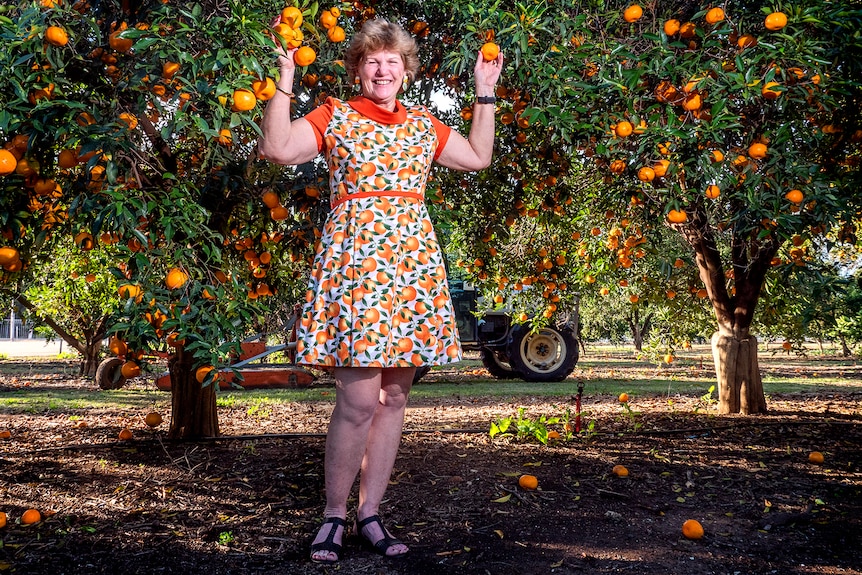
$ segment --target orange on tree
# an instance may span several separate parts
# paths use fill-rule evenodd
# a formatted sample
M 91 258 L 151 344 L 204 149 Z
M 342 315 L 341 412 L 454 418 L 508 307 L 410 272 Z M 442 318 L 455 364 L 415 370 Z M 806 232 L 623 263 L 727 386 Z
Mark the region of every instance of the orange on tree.
M 20 261 L 20 256 L 19 252 L 16 248 L 8 246 L 0 247 L 0 266 L 4 266 L 12 264 L 16 262 Z
M 749 157 L 756 159 L 762 159 L 766 157 L 767 153 L 767 147 L 764 143 L 756 142 L 749 146 L 748 151 Z
M 317 56 L 313 48 L 307 46 L 303 46 L 298 48 L 294 54 L 294 60 L 296 65 L 304 67 L 313 64 Z
M 774 31 L 780 30 L 786 26 L 788 22 L 787 16 L 783 12 L 777 11 L 765 16 L 764 25 L 767 30 Z
M 45 32 L 45 39 L 50 45 L 61 47 L 67 45 L 69 40 L 68 33 L 62 27 L 56 26 L 49 26 Z
M 623 15 L 623 19 L 627 22 L 632 23 L 640 19 L 643 15 L 643 10 L 641 6 L 637 4 L 632 4 L 625 9 Z
M 178 72 L 180 68 L 180 63 L 171 61 L 165 61 L 162 66 L 162 78 L 168 80 L 172 78 Z
M 664 177 L 667 173 L 670 166 L 670 160 L 660 159 L 653 165 L 653 169 L 657 177 Z
M 644 182 L 651 182 L 656 178 L 656 174 L 653 168 L 649 167 L 643 167 L 639 169 L 639 170 L 637 175 L 638 179 Z
M 128 379 L 134 378 L 140 376 L 141 372 L 141 367 L 137 362 L 129 360 L 125 362 L 121 367 L 121 372 L 123 376 Z
M 682 533 L 687 539 L 698 540 L 704 536 L 704 528 L 697 520 L 689 519 L 684 522 L 682 526 Z
M 802 191 L 797 189 L 792 189 L 785 194 L 785 198 L 792 203 L 797 204 L 801 204 L 804 199 L 804 195 Z
M 199 383 L 203 384 L 208 376 L 210 372 L 214 371 L 216 369 L 210 365 L 205 365 L 207 366 L 202 366 L 198 368 L 195 372 L 195 377 L 198 382 Z
M 4 176 L 15 172 L 18 160 L 13 153 L 6 149 L 0 149 L 0 176 Z
M 781 86 L 778 82 L 770 81 L 764 84 L 761 90 L 762 95 L 766 98 L 770 100 L 776 99 L 780 96 L 782 92 L 774 88 Z
M 275 95 L 276 89 L 276 84 L 272 78 L 267 77 L 261 80 L 255 80 L 252 84 L 252 89 L 256 98 L 262 101 L 266 101 L 270 99 Z
M 250 90 L 243 88 L 233 91 L 233 100 L 232 109 L 235 111 L 247 111 L 253 109 L 257 103 L 257 99 L 254 93 Z
M 725 19 L 725 14 L 723 8 L 715 7 L 708 10 L 705 16 L 705 21 L 710 24 L 717 24 Z
M 189 279 L 189 275 L 184 270 L 177 268 L 172 268 L 166 276 L 165 283 L 168 289 L 178 289 L 184 286 Z
M 338 20 L 338 16 L 331 10 L 325 10 L 321 12 L 319 20 L 320 23 L 323 28 L 328 30 L 336 25 Z
M 303 22 L 303 15 L 301 10 L 294 6 L 287 6 L 282 11 L 280 16 L 282 22 L 295 29 L 300 27 Z
M 705 192 L 705 196 L 710 199 L 715 199 L 719 197 L 721 192 L 719 186 L 713 184 L 708 186 Z
M 264 205 L 268 208 L 272 209 L 280 205 L 279 195 L 275 192 L 271 190 L 267 190 L 262 194 L 261 199 Z
M 671 209 L 667 215 L 667 220 L 671 223 L 683 223 L 687 221 L 688 217 L 686 211 L 684 210 Z
M 327 34 L 327 39 L 334 43 L 338 43 L 343 42 L 346 38 L 346 34 L 344 29 L 340 26 L 336 25 L 328 29 Z
M 621 121 L 616 124 L 614 131 L 617 137 L 626 137 L 632 134 L 634 127 L 630 122 L 626 121 Z
M 664 33 L 668 36 L 672 36 L 677 34 L 680 30 L 681 24 L 679 20 L 675 19 L 670 19 L 664 22 L 663 29 Z
M 480 50 L 485 61 L 490 61 L 494 60 L 498 57 L 500 50 L 499 46 L 493 42 L 487 42 L 482 45 Z
M 119 356 L 124 356 L 128 352 L 128 348 L 126 343 L 120 338 L 116 336 L 112 336 L 109 342 L 109 349 L 114 355 Z
M 157 427 L 164 421 L 160 413 L 154 411 L 149 413 L 145 416 L 144 420 L 147 426 L 152 427 Z

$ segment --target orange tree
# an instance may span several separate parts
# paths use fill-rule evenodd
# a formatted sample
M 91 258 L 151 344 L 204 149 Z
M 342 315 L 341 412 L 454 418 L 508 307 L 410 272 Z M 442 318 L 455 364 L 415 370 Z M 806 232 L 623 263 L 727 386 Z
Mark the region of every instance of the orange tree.
M 855 244 L 859 215 L 860 77 L 858 28 L 862 11 L 828 2 L 810 1 L 763 7 L 758 3 L 732 2 L 720 8 L 680 2 L 660 2 L 641 7 L 618 3 L 555 3 L 487 17 L 478 27 L 492 28 L 512 63 L 501 109 L 500 175 L 478 174 L 464 189 L 480 190 L 482 211 L 497 210 L 497 218 L 474 217 L 468 224 L 473 233 L 463 245 L 487 246 L 480 261 L 462 257 L 466 272 L 479 281 L 492 279 L 490 290 L 502 287 L 500 270 L 523 269 L 518 280 L 540 285 L 546 302 L 575 286 L 581 292 L 603 289 L 602 273 L 619 282 L 621 269 L 637 269 L 638 253 L 666 262 L 649 266 L 657 272 L 679 257 L 697 270 L 697 282 L 687 290 L 712 308 L 717 328 L 712 338 L 722 412 L 758 413 L 766 410 L 752 326 L 767 276 L 782 273 L 818 275 L 811 255 L 839 243 Z M 499 248 L 514 231 L 528 226 L 536 232 L 515 256 Z M 666 225 L 683 241 L 685 253 L 660 249 L 655 229 Z M 643 274 L 627 287 L 631 301 L 654 282 L 664 281 L 659 274 Z M 515 213 L 509 230 L 498 221 Z M 518 216 L 533 219 L 535 224 L 518 223 Z
M 754 412 L 765 408 L 748 330 L 765 275 L 794 233 L 808 241 L 777 264 L 796 267 L 822 238 L 846 241 L 839 233 L 858 220 L 858 199 L 851 192 L 858 151 L 854 43 L 858 15 L 821 1 L 787 8 L 789 24 L 777 32 L 764 29 L 764 14 L 745 4 L 726 5 L 726 18 L 705 24 L 705 11 L 685 3 L 662 3 L 635 18 L 618 4 L 559 2 L 515 5 L 427 2 L 353 2 L 333 6 L 299 5 L 303 20 L 277 30 L 284 42 L 311 47 L 294 90 L 299 114 L 331 95 L 348 95 L 339 42 L 365 19 L 378 15 L 397 19 L 420 40 L 422 74 L 407 99 L 429 102 L 448 95 L 456 104 L 439 112 L 447 123 L 470 125 L 471 66 L 478 47 L 490 39 L 501 45 L 507 57 L 505 81 L 498 92 L 499 133 L 495 167 L 477 174 L 435 173 L 429 189 L 442 238 L 467 275 L 483 284 L 494 297 L 535 312 L 535 322 L 549 321 L 575 303 L 577 291 L 596 290 L 627 272 L 629 304 L 638 305 L 645 275 L 657 295 L 663 278 L 690 285 L 693 267 L 668 275 L 678 257 L 695 264 L 720 328 L 716 348 L 723 410 Z M 26 283 L 49 236 L 90 234 L 90 241 L 111 245 L 120 302 L 112 326 L 131 374 L 149 351 L 167 352 L 173 385 L 172 436 L 216 435 L 213 366 L 223 365 L 240 340 L 264 325 L 266 316 L 301 298 L 308 259 L 326 204 L 321 202 L 322 162 L 285 170 L 256 160 L 258 121 L 275 71 L 268 23 L 284 4 L 268 0 L 180 2 L 80 2 L 41 0 L 3 7 L 0 132 L 7 154 L 0 154 L 0 262 L 7 285 Z M 661 249 L 658 231 L 672 208 L 688 252 Z M 680 20 L 680 30 L 662 31 L 667 19 Z M 704 196 L 709 184 L 720 186 L 717 198 Z M 803 200 L 785 193 L 801 189 Z M 638 268 L 652 256 L 661 261 Z

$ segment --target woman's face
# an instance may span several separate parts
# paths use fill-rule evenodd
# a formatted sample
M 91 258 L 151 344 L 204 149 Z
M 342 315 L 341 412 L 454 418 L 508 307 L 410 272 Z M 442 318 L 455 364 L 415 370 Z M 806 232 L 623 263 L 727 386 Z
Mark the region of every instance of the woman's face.
M 358 72 L 362 94 L 379 105 L 391 108 L 401 87 L 405 74 L 404 62 L 400 53 L 385 50 L 381 50 L 366 55 L 360 64 Z

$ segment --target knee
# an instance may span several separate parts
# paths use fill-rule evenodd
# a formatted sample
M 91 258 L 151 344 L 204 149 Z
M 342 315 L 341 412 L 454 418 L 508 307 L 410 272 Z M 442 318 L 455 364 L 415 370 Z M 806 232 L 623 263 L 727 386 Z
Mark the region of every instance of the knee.
M 406 407 L 408 399 L 408 392 L 400 388 L 390 389 L 382 390 L 380 401 L 381 406 L 385 408 L 398 410 Z
M 333 413 L 333 417 L 341 421 L 358 427 L 367 424 L 372 420 L 377 407 L 377 402 L 342 401 L 338 401 Z

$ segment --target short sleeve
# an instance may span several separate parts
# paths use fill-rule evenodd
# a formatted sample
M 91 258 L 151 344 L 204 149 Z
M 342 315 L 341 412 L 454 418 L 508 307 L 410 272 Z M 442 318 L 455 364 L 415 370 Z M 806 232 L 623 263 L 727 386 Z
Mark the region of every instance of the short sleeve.
M 450 127 L 444 124 L 434 116 L 430 114 L 431 121 L 437 134 L 438 142 L 434 157 L 435 161 L 439 157 L 447 142 L 452 130 Z
M 324 103 L 311 111 L 304 118 L 312 126 L 317 142 L 317 150 L 322 152 L 325 133 L 329 123 L 333 116 L 334 110 L 334 100 L 329 96 Z

